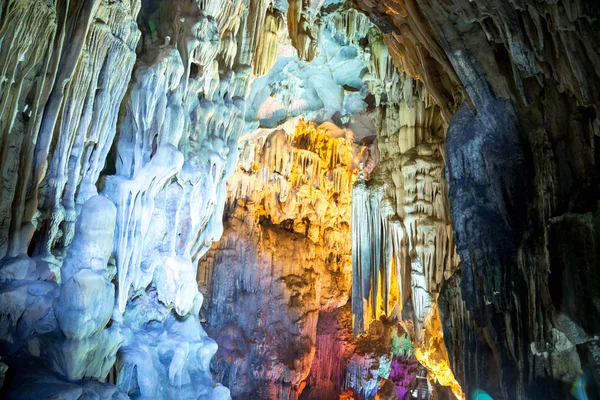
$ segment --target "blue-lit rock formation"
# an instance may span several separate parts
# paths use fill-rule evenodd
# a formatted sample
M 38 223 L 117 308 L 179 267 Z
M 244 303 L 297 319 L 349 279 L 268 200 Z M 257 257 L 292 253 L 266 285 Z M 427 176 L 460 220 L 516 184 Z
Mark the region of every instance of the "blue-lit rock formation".
M 91 379 L 108 383 L 105 390 L 99 382 L 85 390 L 139 398 L 229 398 L 228 390 L 215 385 L 207 367 L 218 346 L 203 331 L 197 316 L 203 300 L 197 289 L 195 262 L 221 234 L 226 178 L 233 172 L 237 158 L 237 140 L 243 129 L 244 102 L 257 36 L 264 19 L 266 1 L 241 2 L 224 9 L 219 2 L 99 2 L 52 3 L 36 1 L 9 1 L 2 3 L 2 64 L 16 74 L 3 91 L 3 136 L 14 153 L 7 191 L 3 191 L 2 254 L 2 358 L 8 357 L 8 392 L 12 398 L 39 398 L 53 395 L 78 397 L 65 382 Z M 39 364 L 40 374 L 47 374 L 55 384 L 43 388 L 23 388 L 27 381 L 12 378 L 32 364 Z M 230 24 L 232 18 L 242 18 L 243 28 Z

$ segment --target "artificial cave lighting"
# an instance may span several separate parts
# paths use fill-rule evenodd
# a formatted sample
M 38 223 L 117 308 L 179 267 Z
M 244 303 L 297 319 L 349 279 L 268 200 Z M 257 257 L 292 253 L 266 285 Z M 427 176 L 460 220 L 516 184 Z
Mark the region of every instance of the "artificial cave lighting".
M 600 226 L 600 8 L 594 1 L 377 0 L 0 0 L 0 398 L 12 400 L 69 399 L 138 400 L 473 400 L 600 399 Z

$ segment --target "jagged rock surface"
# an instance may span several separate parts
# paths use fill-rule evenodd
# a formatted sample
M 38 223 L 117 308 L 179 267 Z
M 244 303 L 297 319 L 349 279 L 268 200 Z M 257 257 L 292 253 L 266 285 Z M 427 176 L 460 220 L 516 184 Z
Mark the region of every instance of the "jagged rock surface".
M 396 318 L 415 341 L 417 358 L 440 383 L 449 384 L 447 358 L 467 397 L 482 389 L 498 399 L 564 399 L 572 389 L 594 391 L 600 384 L 598 269 L 600 253 L 600 125 L 598 121 L 600 86 L 600 5 L 586 0 L 319 0 L 162 0 L 0 0 L 0 305 L 0 375 L 6 378 L 3 393 L 13 398 L 55 396 L 78 398 L 228 398 L 227 388 L 213 386 L 208 364 L 217 347 L 203 330 L 197 317 L 203 300 L 196 287 L 197 263 L 222 233 L 228 177 L 233 176 L 234 197 L 249 199 L 259 187 L 270 196 L 251 200 L 262 205 L 242 219 L 239 202 L 230 200 L 228 241 L 241 254 L 221 256 L 239 260 L 264 231 L 270 251 L 247 253 L 262 277 L 289 276 L 268 259 L 286 261 L 279 252 L 312 249 L 299 258 L 308 267 L 293 271 L 294 278 L 263 282 L 285 297 L 290 289 L 306 295 L 311 317 L 300 318 L 301 335 L 284 335 L 286 344 L 309 338 L 295 369 L 275 363 L 265 382 L 285 382 L 285 394 L 298 395 L 307 377 L 318 343 L 315 313 L 343 305 L 350 285 L 348 226 L 354 231 L 353 307 L 356 333 L 366 332 L 380 318 Z M 328 121 L 353 131 L 355 141 L 371 147 L 365 160 L 365 180 L 354 187 L 354 224 L 336 197 L 351 179 L 315 148 L 298 153 L 281 151 L 294 142 L 278 130 L 245 140 L 243 160 L 236 174 L 239 135 L 261 128 L 294 127 L 298 116 L 320 123 Z M 252 162 L 266 143 L 267 173 Z M 271 300 L 257 290 L 247 297 L 267 308 Z M 351 397 L 379 382 L 360 378 Z M 280 306 L 301 314 L 301 307 L 277 298 Z M 298 322 L 285 315 L 274 319 L 289 328 Z M 383 382 L 379 396 L 395 396 L 388 382 Z M 358 360 L 357 374 L 363 374 L 372 364 Z M 237 290 L 225 273 L 223 290 Z M 316 293 L 316 276 L 330 276 Z M 277 248 L 273 243 L 282 237 L 293 245 Z M 270 184 L 258 178 L 262 173 L 275 177 Z M 285 175 L 292 164 L 303 173 Z M 210 286 L 210 272 L 200 282 Z M 280 390 L 269 385 L 269 396 Z M 326 154 L 334 154 L 325 139 Z
M 17 376 L 26 364 L 45 359 L 48 387 L 35 386 L 27 389 L 34 396 L 66 395 L 73 397 L 127 395 L 133 398 L 229 398 L 228 390 L 215 385 L 207 367 L 217 347 L 200 326 L 198 314 L 203 300 L 197 289 L 195 261 L 221 236 L 226 180 L 233 172 L 237 161 L 237 138 L 242 134 L 246 92 L 256 48 L 268 5 L 266 1 L 234 1 L 224 6 L 220 1 L 183 2 L 120 1 L 58 2 L 6 0 L 0 4 L 2 23 L 1 59 L 5 76 L 2 80 L 2 168 L 7 183 L 2 192 L 0 245 L 2 292 L 2 358 L 9 356 L 7 377 Z M 12 380 L 6 390 L 18 396 L 22 381 Z M 72 389 L 64 387 L 60 375 L 74 381 Z M 118 385 L 85 383 L 91 378 Z
M 108 326 L 115 298 L 115 288 L 111 280 L 114 275 L 110 262 L 116 218 L 114 204 L 98 195 L 96 184 L 116 133 L 116 120 L 136 57 L 135 50 L 140 34 L 135 21 L 141 5 L 136 1 L 54 3 L 43 1 L 4 1 L 0 6 L 2 19 L 1 60 L 3 73 L 1 97 L 2 109 L 1 128 L 3 185 L 1 207 L 0 253 L 2 257 L 2 359 L 10 356 L 35 357 L 40 365 L 46 360 L 49 369 L 32 369 L 27 362 L 7 359 L 7 376 L 20 378 L 5 380 L 5 389 L 15 398 L 23 398 L 26 389 L 30 398 L 68 394 L 73 399 L 95 394 L 104 398 L 125 396 L 114 386 L 84 381 L 65 386 L 66 379 L 94 378 L 104 381 L 115 361 L 116 353 L 123 339 L 119 325 Z M 35 386 L 19 377 L 39 371 Z
M 453 389 L 456 396 L 461 397 L 462 393 L 450 370 L 442 340 L 443 335 L 439 323 L 428 334 L 439 339 L 435 346 L 430 346 L 424 328 L 438 319 L 434 304 L 446 279 L 456 271 L 460 262 L 455 249 L 448 202 L 448 189 L 444 174 L 443 145 L 443 124 L 440 110 L 420 83 L 407 76 L 394 73 L 394 86 L 387 87 L 383 97 L 388 100 L 381 104 L 381 115 L 375 115 L 379 131 L 377 143 L 380 161 L 367 181 L 359 178 L 353 189 L 353 291 L 352 302 L 355 335 L 367 333 L 371 323 L 382 317 L 396 318 L 416 341 L 418 361 L 429 367 L 431 378 Z
M 394 60 L 411 75 L 420 77 L 443 111 L 449 125 L 446 144 L 449 191 L 457 248 L 462 261 L 462 272 L 441 292 L 440 307 L 451 363 L 468 396 L 481 388 L 496 398 L 565 398 L 579 375 L 598 376 L 597 357 L 597 303 L 596 284 L 588 281 L 597 272 L 598 244 L 598 103 L 599 10 L 597 2 L 571 1 L 534 2 L 448 1 L 386 1 L 356 0 L 357 7 L 364 9 L 384 31 Z M 567 291 L 585 293 L 575 308 Z M 571 246 L 585 243 L 585 257 Z
M 347 302 L 351 284 L 350 237 L 351 188 L 358 164 L 359 148 L 352 143 L 352 133 L 328 124 L 319 126 L 297 119 L 288 132 L 283 129 L 263 130 L 248 136 L 243 142 L 239 165 L 228 186 L 227 224 L 223 238 L 201 263 L 198 275 L 208 294 L 206 317 L 208 330 L 220 345 L 212 370 L 224 384 L 231 386 L 233 398 L 298 398 L 304 387 L 315 355 L 316 333 L 319 310 L 336 309 Z

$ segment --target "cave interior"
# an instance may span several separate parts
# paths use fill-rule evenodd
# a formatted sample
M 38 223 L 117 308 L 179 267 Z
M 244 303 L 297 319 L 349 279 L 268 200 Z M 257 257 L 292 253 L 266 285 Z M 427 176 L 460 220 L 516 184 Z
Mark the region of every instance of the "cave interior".
M 600 2 L 593 0 L 0 0 L 0 398 L 15 400 L 408 400 L 600 400 Z

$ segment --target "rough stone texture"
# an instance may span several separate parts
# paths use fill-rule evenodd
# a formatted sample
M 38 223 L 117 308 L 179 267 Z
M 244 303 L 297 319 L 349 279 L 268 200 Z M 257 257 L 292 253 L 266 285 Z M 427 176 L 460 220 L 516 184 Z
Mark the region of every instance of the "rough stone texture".
M 9 398 L 56 396 L 79 398 L 173 398 L 228 398 L 227 388 L 214 387 L 208 365 L 217 345 L 203 332 L 198 315 L 203 300 L 196 287 L 197 263 L 221 234 L 227 195 L 226 182 L 236 171 L 239 136 L 259 128 L 291 127 L 300 115 L 319 123 L 328 121 L 327 135 L 344 136 L 351 130 L 355 141 L 371 147 L 363 159 L 366 178 L 355 190 L 353 309 L 358 334 L 383 317 L 396 318 L 415 341 L 417 358 L 440 383 L 449 383 L 440 330 L 442 326 L 450 364 L 469 398 L 479 390 L 506 399 L 566 398 L 573 389 L 593 398 L 600 383 L 598 271 L 600 242 L 599 178 L 600 8 L 597 2 L 580 0 L 323 0 L 203 0 L 197 1 L 113 0 L 0 0 L 0 334 L 0 369 Z M 348 225 L 339 224 L 336 215 L 349 222 L 348 201 L 336 198 L 351 176 L 332 165 L 333 140 L 302 140 L 319 146 L 289 153 L 290 136 L 273 130 L 254 143 L 261 143 L 270 180 L 252 184 L 233 176 L 234 195 L 261 205 L 243 219 L 238 201 L 230 201 L 229 216 L 236 216 L 242 242 L 255 244 L 262 231 L 291 244 L 247 255 L 256 261 L 258 280 L 281 295 L 275 303 L 293 312 L 271 319 L 286 326 L 283 344 L 305 342 L 295 362 L 267 370 L 265 382 L 286 382 L 280 394 L 298 395 L 308 378 L 318 344 L 315 314 L 344 304 L 350 285 Z M 395 398 L 390 379 L 368 378 L 346 397 L 378 389 L 377 396 Z M 224 274 L 222 289 L 267 308 L 273 300 L 262 292 L 236 293 L 235 276 Z M 307 263 L 289 272 L 284 251 L 310 249 L 297 259 Z M 251 157 L 259 147 L 247 146 L 240 168 L 258 179 Z M 247 246 L 237 246 L 236 267 L 242 275 Z M 256 342 L 259 354 L 288 354 Z M 306 297 L 307 316 L 293 298 L 291 291 Z M 294 164 L 302 173 L 286 175 L 285 167 Z M 373 365 L 357 361 L 360 376 Z M 253 198 L 258 187 L 273 197 Z M 213 275 L 207 273 L 200 282 L 210 286 Z M 266 387 L 269 396 L 278 395 L 276 386 Z
M 359 0 L 355 3 L 366 11 L 387 33 L 386 39 L 398 64 L 411 74 L 421 77 L 450 122 L 447 136 L 446 157 L 457 249 L 462 261 L 459 292 L 449 284 L 440 304 L 452 366 L 468 395 L 481 388 L 496 398 L 565 398 L 579 370 L 595 367 L 586 354 L 595 345 L 598 329 L 590 324 L 597 319 L 597 294 L 578 298 L 577 313 L 570 304 L 573 294 L 565 298 L 563 284 L 581 293 L 595 286 L 581 283 L 597 272 L 598 138 L 598 3 L 577 1 L 532 2 L 450 1 L 381 1 Z M 585 243 L 586 255 L 576 272 L 568 266 L 582 254 L 570 244 Z M 563 270 L 573 271 L 566 280 Z M 566 367 L 556 368 L 558 360 Z M 469 105 L 461 105 L 463 97 Z
M 354 387 L 346 383 L 347 366 L 356 348 L 352 331 L 352 315 L 350 301 L 345 306 L 329 311 L 320 312 L 317 326 L 316 345 L 315 355 L 307 381 L 307 385 L 299 399 L 338 398 L 346 386 Z
M 326 300 L 321 298 L 322 290 L 318 281 L 328 271 L 322 271 L 322 262 L 318 259 L 313 245 L 306 237 L 273 228 L 256 228 L 259 232 L 249 231 L 242 226 L 228 227 L 222 242 L 230 244 L 226 247 L 222 246 L 212 273 L 211 304 L 206 316 L 208 332 L 217 340 L 219 348 L 212 367 L 223 384 L 231 388 L 233 398 L 239 399 L 252 398 L 296 398 L 302 392 L 315 352 L 314 346 L 318 311 Z M 261 243 L 255 243 L 257 237 L 261 238 Z
M 382 317 L 395 318 L 411 336 L 417 347 L 416 355 L 420 363 L 428 367 L 430 379 L 451 387 L 458 398 L 463 395 L 451 372 L 435 305 L 436 300 L 444 283 L 458 268 L 459 262 L 455 247 L 448 202 L 448 188 L 444 174 L 444 133 L 440 110 L 420 83 L 407 76 L 394 73 L 393 85 L 387 86 L 381 97 L 380 112 L 374 116 L 378 130 L 379 162 L 367 181 L 358 180 L 353 189 L 353 292 L 354 333 L 358 335 L 368 332 L 370 323 Z
M 219 1 L 192 2 L 114 1 L 59 2 L 7 0 L 0 3 L 1 30 L 0 57 L 3 73 L 1 98 L 2 168 L 5 183 L 2 190 L 0 238 L 2 311 L 2 358 L 10 356 L 8 377 L 24 358 L 46 359 L 48 375 L 58 373 L 74 381 L 89 378 L 115 383 L 134 398 L 229 398 L 228 390 L 214 385 L 207 367 L 217 345 L 205 335 L 197 317 L 202 301 L 197 289 L 195 262 L 222 233 L 222 215 L 225 202 L 225 180 L 233 172 L 237 158 L 237 138 L 242 134 L 246 92 L 255 51 L 265 17 L 267 1 L 235 1 L 225 6 Z M 94 396 L 76 392 L 87 383 L 75 383 L 69 396 Z M 17 394 L 21 383 L 12 379 L 8 390 Z
M 299 120 L 290 132 L 280 129 L 255 132 L 243 141 L 238 169 L 228 184 L 227 225 L 222 239 L 199 265 L 199 283 L 208 293 L 206 317 L 208 331 L 220 346 L 212 370 L 223 384 L 230 387 L 234 398 L 298 398 L 304 387 L 315 355 L 317 323 L 320 310 L 335 309 L 347 302 L 351 284 L 350 239 L 351 187 L 361 155 L 360 147 L 352 144 L 352 134 L 329 124 L 319 126 Z

